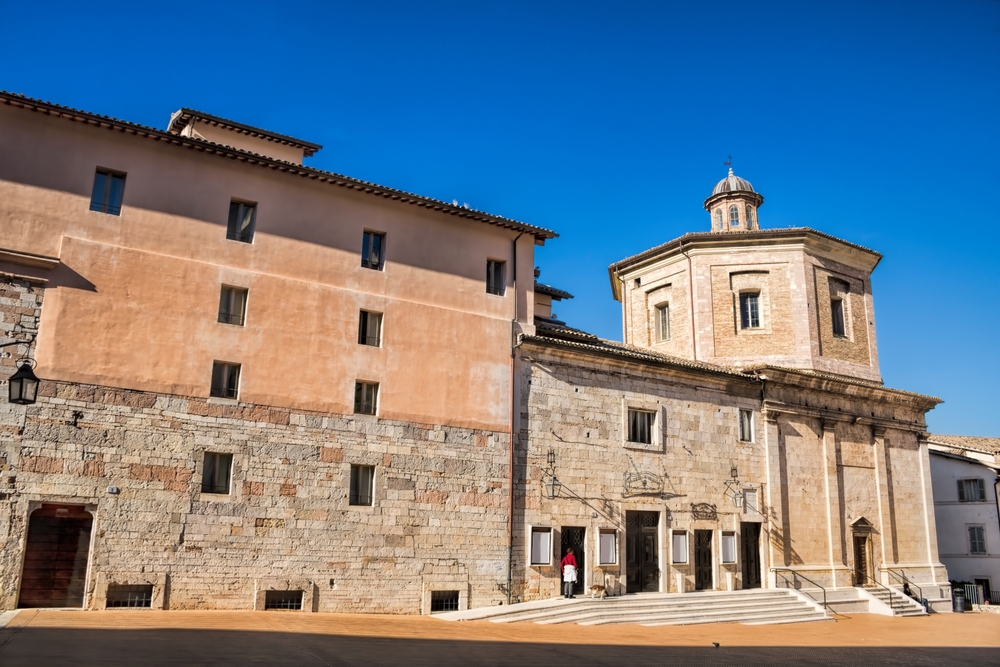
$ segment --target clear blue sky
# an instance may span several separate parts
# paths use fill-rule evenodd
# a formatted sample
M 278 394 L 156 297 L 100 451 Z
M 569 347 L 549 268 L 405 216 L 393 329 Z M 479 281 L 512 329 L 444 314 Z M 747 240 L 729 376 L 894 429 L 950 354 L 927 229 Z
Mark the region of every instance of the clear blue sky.
M 767 198 L 759 216 L 762 227 L 809 226 L 875 249 L 886 255 L 873 277 L 881 366 L 886 385 L 940 396 L 947 401 L 928 416 L 933 432 L 1000 436 L 996 378 L 999 370 L 1000 192 L 1000 1 L 885 2 L 683 3 L 398 2 L 177 4 L 28 3 L 0 0 L 0 88 L 163 128 L 171 111 L 184 105 L 325 145 L 308 164 L 556 229 L 562 235 L 537 253 L 543 280 L 570 291 L 578 298 L 556 308 L 561 319 L 605 337 L 620 339 L 620 310 L 610 293 L 606 271 L 609 263 L 685 233 L 710 228 L 702 202 L 725 172 L 725 158 Z

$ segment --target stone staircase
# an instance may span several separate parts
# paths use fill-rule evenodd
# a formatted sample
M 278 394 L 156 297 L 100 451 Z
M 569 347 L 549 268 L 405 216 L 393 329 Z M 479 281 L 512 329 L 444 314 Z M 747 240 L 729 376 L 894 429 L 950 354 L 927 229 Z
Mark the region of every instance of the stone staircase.
M 925 616 L 927 613 L 921 604 L 906 595 L 899 589 L 892 587 L 891 602 L 889 590 L 881 587 L 865 587 L 864 590 L 873 597 L 877 599 L 891 609 L 893 616 Z
M 435 615 L 442 620 L 488 620 L 499 623 L 518 622 L 532 622 L 540 624 L 573 623 L 584 625 L 619 624 L 629 623 L 650 626 L 737 622 L 747 624 L 771 624 L 830 620 L 821 605 L 794 591 L 778 589 L 756 589 L 730 592 L 710 591 L 680 594 L 640 594 L 602 599 L 581 598 L 571 599 L 558 598 L 505 606 L 482 608 Z

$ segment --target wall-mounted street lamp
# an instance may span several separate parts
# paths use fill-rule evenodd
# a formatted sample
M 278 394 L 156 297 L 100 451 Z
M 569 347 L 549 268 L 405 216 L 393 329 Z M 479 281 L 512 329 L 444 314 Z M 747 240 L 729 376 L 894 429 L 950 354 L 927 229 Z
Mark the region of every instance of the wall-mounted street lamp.
M 730 473 L 731 475 L 730 479 L 725 482 L 726 490 L 725 495 L 730 498 L 736 508 L 742 508 L 744 503 L 744 494 L 742 490 L 742 485 L 738 477 L 738 470 L 736 466 L 732 464 Z
M 9 403 L 24 405 L 28 405 L 36 403 L 39 380 L 33 371 L 34 361 L 26 358 L 18 360 L 19 368 L 8 380 L 9 393 L 8 398 Z M 0 344 L 0 348 L 23 344 L 29 344 L 34 341 L 16 341 Z
M 556 455 L 554 449 L 550 448 L 547 453 L 547 462 L 548 468 L 543 471 L 543 483 L 548 499 L 552 500 L 558 497 L 560 492 L 561 484 L 556 477 L 555 470 Z

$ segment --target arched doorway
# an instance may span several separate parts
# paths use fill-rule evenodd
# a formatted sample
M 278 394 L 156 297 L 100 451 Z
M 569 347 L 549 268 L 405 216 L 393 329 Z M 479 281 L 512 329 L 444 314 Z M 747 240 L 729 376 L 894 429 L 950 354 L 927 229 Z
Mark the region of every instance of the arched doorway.
M 18 604 L 19 608 L 62 607 L 83 607 L 93 517 L 83 506 L 44 504 L 29 516 L 28 527 Z

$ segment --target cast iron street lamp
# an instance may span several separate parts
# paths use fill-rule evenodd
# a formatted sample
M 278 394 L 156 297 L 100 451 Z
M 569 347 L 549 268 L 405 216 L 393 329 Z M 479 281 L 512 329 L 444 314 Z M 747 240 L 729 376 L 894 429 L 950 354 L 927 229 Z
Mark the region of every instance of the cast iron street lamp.
M 34 362 L 28 359 L 19 359 L 20 367 L 8 380 L 9 392 L 8 399 L 11 404 L 30 405 L 36 402 L 39 380 L 33 371 Z M 8 347 L 14 345 L 27 345 L 34 341 L 16 341 L 0 344 L 0 348 Z

